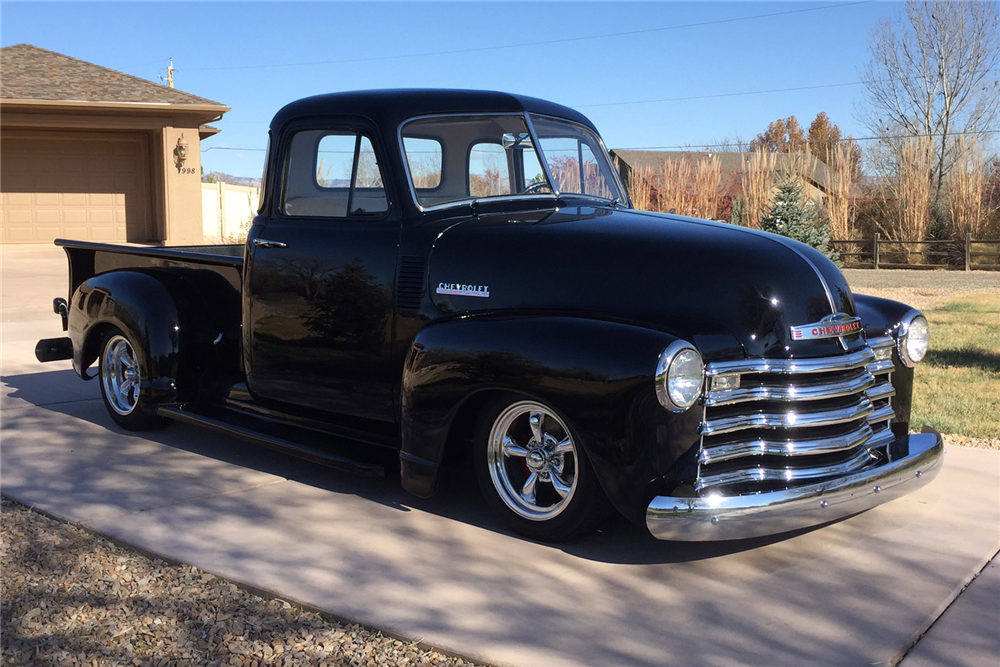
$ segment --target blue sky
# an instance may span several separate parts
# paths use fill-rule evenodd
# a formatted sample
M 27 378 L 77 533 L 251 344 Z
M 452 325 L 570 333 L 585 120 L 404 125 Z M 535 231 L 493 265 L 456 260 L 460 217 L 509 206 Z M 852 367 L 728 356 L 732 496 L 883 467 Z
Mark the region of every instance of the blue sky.
M 345 90 L 404 87 L 488 88 L 546 98 L 578 109 L 596 122 L 609 148 L 673 147 L 712 143 L 737 136 L 749 139 L 779 117 L 796 115 L 805 127 L 822 110 L 847 134 L 868 135 L 855 119 L 863 88 L 856 83 L 868 58 L 868 37 L 876 22 L 902 12 L 901 2 L 619 2 L 269 3 L 265 2 L 173 3 L 26 3 L 5 1 L 0 4 L 0 40 L 3 46 L 25 42 L 154 81 L 165 75 L 169 57 L 174 59 L 176 88 L 229 105 L 233 109 L 217 124 L 223 131 L 202 143 L 204 168 L 244 176 L 259 176 L 269 119 L 285 103 L 308 95 Z M 733 93 L 818 86 L 830 87 L 746 95 Z

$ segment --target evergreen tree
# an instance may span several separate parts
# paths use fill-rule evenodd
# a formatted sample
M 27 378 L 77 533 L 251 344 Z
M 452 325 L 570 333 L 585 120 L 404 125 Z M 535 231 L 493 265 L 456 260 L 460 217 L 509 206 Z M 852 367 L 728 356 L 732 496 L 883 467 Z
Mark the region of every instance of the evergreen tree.
M 731 207 L 730 223 L 736 225 L 744 225 L 744 214 L 745 202 L 743 197 L 738 197 L 733 200 Z
M 831 232 L 829 224 L 817 220 L 815 209 L 805 206 L 800 185 L 796 178 L 790 176 L 777 184 L 778 190 L 773 199 L 768 211 L 761 220 L 761 229 L 766 232 L 782 235 L 814 247 L 834 261 L 839 261 L 839 253 L 830 247 Z

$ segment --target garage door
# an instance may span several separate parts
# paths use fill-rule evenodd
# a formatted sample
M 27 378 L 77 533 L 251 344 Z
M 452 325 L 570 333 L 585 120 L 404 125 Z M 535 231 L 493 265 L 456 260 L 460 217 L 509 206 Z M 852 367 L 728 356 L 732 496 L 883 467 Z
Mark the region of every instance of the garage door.
M 149 237 L 150 191 L 148 142 L 146 135 L 137 133 L 109 134 L 72 133 L 55 131 L 42 133 L 9 131 L 0 140 L 0 205 L 2 218 L 0 240 L 5 243 L 48 243 L 57 238 L 98 241 L 143 242 Z

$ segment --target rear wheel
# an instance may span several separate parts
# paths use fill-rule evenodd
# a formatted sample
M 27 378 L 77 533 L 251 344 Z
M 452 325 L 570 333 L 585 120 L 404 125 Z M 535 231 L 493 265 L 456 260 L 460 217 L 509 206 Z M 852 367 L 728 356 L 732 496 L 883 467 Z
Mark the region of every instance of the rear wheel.
M 99 370 L 101 391 L 105 406 L 113 420 L 124 429 L 135 431 L 148 430 L 164 426 L 170 420 L 143 412 L 141 405 L 140 388 L 141 375 L 134 345 L 120 330 L 114 329 L 105 336 L 99 359 Z
M 530 538 L 547 541 L 562 541 L 590 532 L 608 515 L 609 503 L 597 480 L 591 464 L 570 426 L 553 408 L 539 401 L 523 400 L 516 396 L 508 396 L 490 403 L 482 414 L 476 438 L 476 472 L 481 489 L 487 502 L 496 515 L 514 531 Z

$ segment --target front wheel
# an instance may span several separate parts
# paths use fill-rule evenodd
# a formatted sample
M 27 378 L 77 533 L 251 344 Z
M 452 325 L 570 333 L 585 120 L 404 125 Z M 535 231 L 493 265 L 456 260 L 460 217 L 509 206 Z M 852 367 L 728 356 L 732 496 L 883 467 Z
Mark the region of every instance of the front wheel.
M 478 480 L 485 499 L 496 515 L 514 531 L 529 538 L 547 541 L 562 541 L 590 532 L 608 515 L 609 503 L 597 480 L 590 462 L 569 425 L 553 408 L 538 401 L 509 396 L 492 402 L 484 411 L 477 430 L 475 463 Z
M 99 360 L 99 370 L 101 391 L 105 406 L 113 420 L 121 427 L 133 431 L 148 430 L 164 426 L 170 420 L 143 412 L 140 402 L 140 388 L 141 374 L 134 346 L 120 330 L 114 329 L 105 336 Z

